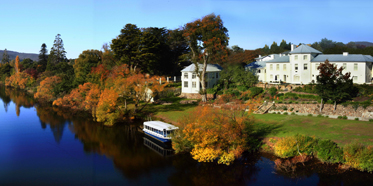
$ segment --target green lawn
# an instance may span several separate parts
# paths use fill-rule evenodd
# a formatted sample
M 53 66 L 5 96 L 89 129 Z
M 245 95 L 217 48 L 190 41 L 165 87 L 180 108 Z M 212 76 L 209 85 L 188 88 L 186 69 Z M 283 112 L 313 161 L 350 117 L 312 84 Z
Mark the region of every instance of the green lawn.
M 357 141 L 364 144 L 369 145 L 373 145 L 373 122 L 348 120 L 334 119 L 319 117 L 304 116 L 290 115 L 268 114 L 260 115 L 255 114 L 254 116 L 256 119 L 255 126 L 265 132 L 263 137 L 282 137 L 289 136 L 297 134 L 302 134 L 311 136 L 315 136 L 319 138 L 325 139 L 329 139 L 336 142 L 341 145 Z

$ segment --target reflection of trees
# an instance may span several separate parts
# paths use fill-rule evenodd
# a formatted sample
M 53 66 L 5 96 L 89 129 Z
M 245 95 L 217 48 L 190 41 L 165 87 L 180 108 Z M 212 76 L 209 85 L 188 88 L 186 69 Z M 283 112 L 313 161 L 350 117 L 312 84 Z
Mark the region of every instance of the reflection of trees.
M 134 179 L 151 171 L 156 168 L 163 168 L 172 163 L 165 158 L 160 156 L 143 145 L 143 141 L 142 134 L 138 132 L 139 128 L 138 129 L 139 124 L 123 124 L 119 126 L 111 127 L 105 127 L 100 124 L 95 124 L 91 122 L 80 120 L 74 120 L 73 123 L 75 135 L 84 143 L 84 150 L 88 152 L 94 152 L 105 155 L 112 158 L 115 166 L 117 168 L 124 174 L 124 176 L 130 179 Z
M 20 108 L 22 107 L 27 108 L 31 108 L 34 104 L 34 100 L 32 96 L 27 93 L 23 91 L 21 91 L 11 88 L 7 88 L 4 86 L 0 86 L 0 98 L 3 101 L 5 110 L 6 112 L 8 109 L 9 104 L 12 100 L 15 103 L 16 107 L 16 113 L 18 117 L 20 114 Z
M 310 161 L 303 164 L 298 162 L 297 166 L 296 171 L 285 171 L 280 169 L 276 170 L 276 174 L 287 179 L 293 180 L 295 182 L 300 179 L 304 179 L 309 178 L 317 173 L 319 181 L 318 185 L 352 185 L 350 186 L 359 185 L 371 185 L 373 182 L 373 178 L 372 174 L 365 172 L 361 172 L 356 170 L 352 171 L 348 171 L 342 170 L 337 165 L 333 164 L 324 164 L 319 161 L 315 159 Z M 274 161 L 278 158 L 273 155 L 264 153 L 263 152 L 263 156 L 273 161 Z

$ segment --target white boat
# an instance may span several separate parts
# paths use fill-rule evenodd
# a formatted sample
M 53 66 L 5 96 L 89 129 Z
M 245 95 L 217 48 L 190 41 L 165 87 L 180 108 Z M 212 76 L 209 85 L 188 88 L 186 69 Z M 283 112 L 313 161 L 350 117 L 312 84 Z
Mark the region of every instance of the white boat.
M 144 133 L 158 140 L 163 142 L 167 142 L 171 141 L 171 135 L 172 131 L 176 130 L 179 128 L 175 126 L 161 121 L 148 121 L 144 123 L 143 131 L 146 132 Z

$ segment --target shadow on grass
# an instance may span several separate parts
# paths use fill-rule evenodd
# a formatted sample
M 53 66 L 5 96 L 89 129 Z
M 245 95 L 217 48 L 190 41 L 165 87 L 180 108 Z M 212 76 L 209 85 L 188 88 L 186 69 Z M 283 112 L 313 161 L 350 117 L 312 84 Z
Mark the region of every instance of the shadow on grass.
M 251 150 L 258 150 L 263 144 L 263 140 L 270 135 L 274 135 L 281 131 L 283 126 L 283 124 L 271 123 L 264 123 L 261 121 L 255 121 L 255 122 L 251 129 L 249 129 L 248 134 L 249 138 L 248 138 L 247 142 Z

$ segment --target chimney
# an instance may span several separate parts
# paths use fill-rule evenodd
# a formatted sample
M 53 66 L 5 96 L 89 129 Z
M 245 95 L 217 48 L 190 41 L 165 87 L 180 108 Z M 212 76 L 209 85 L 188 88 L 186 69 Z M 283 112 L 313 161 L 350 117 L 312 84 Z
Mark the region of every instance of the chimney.
M 348 56 L 349 53 L 347 52 L 343 52 L 343 56 Z
M 293 51 L 296 47 L 296 45 L 292 44 L 291 45 L 291 51 Z
M 260 58 L 263 56 L 259 55 L 259 59 Z

